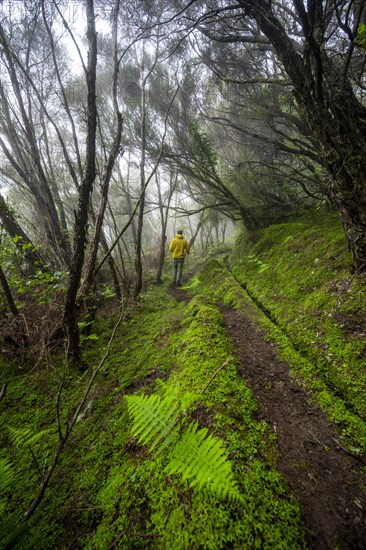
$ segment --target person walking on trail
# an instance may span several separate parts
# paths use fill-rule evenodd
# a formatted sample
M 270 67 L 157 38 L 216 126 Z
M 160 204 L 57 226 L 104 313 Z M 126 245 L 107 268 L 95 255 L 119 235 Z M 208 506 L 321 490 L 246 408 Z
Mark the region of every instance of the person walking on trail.
M 173 283 L 180 287 L 182 278 L 183 266 L 185 257 L 189 252 L 190 250 L 188 242 L 184 239 L 182 230 L 178 230 L 177 233 L 171 242 L 169 247 L 172 254 L 173 260 Z

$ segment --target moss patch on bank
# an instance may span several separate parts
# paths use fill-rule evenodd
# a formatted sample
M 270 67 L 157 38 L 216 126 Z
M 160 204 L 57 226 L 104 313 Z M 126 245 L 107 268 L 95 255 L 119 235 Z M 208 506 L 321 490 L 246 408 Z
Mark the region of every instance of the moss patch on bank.
M 279 328 L 288 336 L 296 350 L 313 363 L 317 374 L 332 392 L 343 400 L 349 409 L 366 421 L 366 372 L 364 367 L 366 358 L 366 291 L 365 280 L 350 272 L 350 258 L 343 231 L 336 217 L 328 216 L 315 222 L 307 220 L 273 226 L 264 230 L 254 244 L 250 245 L 245 237 L 238 241 L 233 271 L 238 281 L 243 284 L 251 296 L 266 309 Z
M 350 260 L 343 233 L 336 218 L 311 223 L 306 220 L 265 228 L 253 243 L 246 234 L 239 239 L 234 256 L 231 260 L 233 275 L 229 271 L 227 266 L 217 261 L 210 261 L 191 284 L 187 291 L 200 292 L 210 298 L 213 303 L 220 302 L 238 309 L 242 309 L 258 323 L 265 327 L 269 338 L 277 342 L 282 358 L 289 362 L 294 376 L 307 386 L 311 395 L 339 428 L 339 432 L 343 442 L 352 454 L 359 456 L 366 454 L 366 374 L 365 370 L 366 338 L 364 322 L 366 297 L 364 281 L 356 275 L 349 274 Z
M 235 355 L 224 331 L 220 311 L 206 300 L 198 297 L 187 306 L 170 298 L 165 287 L 153 287 L 136 307 L 129 311 L 113 345 L 111 353 L 95 385 L 85 408 L 63 453 L 42 503 L 28 524 L 26 532 L 11 543 L 14 548 L 28 549 L 37 547 L 106 549 L 114 545 L 120 548 L 140 548 L 183 549 L 204 547 L 212 549 L 253 547 L 264 548 L 305 548 L 304 535 L 298 505 L 276 467 L 278 451 L 273 433 L 265 423 L 252 420 L 257 406 L 250 390 L 238 376 Z M 157 392 L 156 378 L 163 378 L 167 384 L 179 384 L 181 391 L 200 391 L 207 386 L 200 399 L 188 412 L 191 418 L 223 440 L 245 505 L 221 500 L 208 493 L 191 488 L 177 476 L 167 476 L 164 470 L 166 459 L 163 455 L 152 455 L 129 436 L 129 421 L 124 395 L 130 392 Z M 32 451 L 13 445 L 6 428 L 0 435 L 4 453 L 14 465 L 14 477 L 5 494 L 6 513 L 1 533 L 3 545 L 15 531 L 14 527 L 37 492 L 41 476 L 50 462 L 57 440 L 57 417 L 55 404 L 62 368 L 61 364 L 53 370 L 36 370 L 21 377 L 10 379 L 6 398 L 1 402 L 0 417 L 3 426 L 30 427 L 35 433 L 51 427 L 50 436 L 32 445 Z M 89 375 L 66 370 L 59 417 L 63 426 L 82 396 Z M 99 340 L 91 341 L 86 356 L 90 365 L 97 364 L 114 321 L 101 319 L 93 329 Z M 206 386 L 214 373 L 226 360 L 228 362 Z

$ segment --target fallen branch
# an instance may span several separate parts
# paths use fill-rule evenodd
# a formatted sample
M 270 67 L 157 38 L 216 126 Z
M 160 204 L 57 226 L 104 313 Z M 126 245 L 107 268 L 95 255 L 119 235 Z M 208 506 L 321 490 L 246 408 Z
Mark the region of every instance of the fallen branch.
M 5 382 L 2 386 L 1 390 L 0 391 L 0 401 L 5 397 L 7 385 Z
M 60 425 L 58 426 L 59 432 L 59 442 L 54 454 L 52 462 L 48 470 L 43 479 L 37 495 L 22 518 L 20 523 L 23 524 L 29 520 L 38 507 L 42 500 L 49 483 L 51 477 L 58 463 L 59 458 L 68 439 L 77 421 L 80 414 L 83 409 L 96 377 L 100 371 L 109 355 L 111 346 L 118 328 L 124 316 L 124 308 L 122 303 L 120 315 L 113 329 L 111 336 L 107 345 L 106 351 L 103 357 L 93 372 L 79 404 L 73 416 L 69 422 L 66 431 L 64 435 L 61 434 Z M 62 385 L 60 387 L 59 394 L 61 391 Z
M 203 394 L 207 388 L 219 372 L 229 363 L 230 359 L 229 357 L 215 372 L 211 377 L 207 384 L 205 386 L 201 391 L 200 393 Z

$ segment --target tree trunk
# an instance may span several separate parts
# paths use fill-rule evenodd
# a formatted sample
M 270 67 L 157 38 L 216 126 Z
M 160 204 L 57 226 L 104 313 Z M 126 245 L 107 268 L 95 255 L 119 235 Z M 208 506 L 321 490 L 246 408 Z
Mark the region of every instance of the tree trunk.
M 3 271 L 1 265 L 0 267 L 0 284 L 3 289 L 9 308 L 11 312 L 14 316 L 17 316 L 19 312 L 16 305 L 14 300 L 9 286 L 4 272 Z
M 347 65 L 336 66 L 327 54 L 323 41 L 323 34 L 319 35 L 319 29 L 323 28 L 325 17 L 323 10 L 323 3 L 319 0 L 307 5 L 307 11 L 302 3 L 294 2 L 305 38 L 305 46 L 301 55 L 272 10 L 272 3 L 259 0 L 238 0 L 245 12 L 255 19 L 259 27 L 272 44 L 293 84 L 297 101 L 300 107 L 304 112 L 312 130 L 319 143 L 330 176 L 329 185 L 329 194 L 339 212 L 356 268 L 359 272 L 366 272 L 366 188 L 365 184 L 366 162 L 366 108 L 357 100 L 347 76 Z M 356 15 L 361 18 L 362 9 Z
M 73 254 L 70 269 L 69 283 L 66 295 L 63 317 L 63 324 L 67 332 L 68 340 L 67 356 L 70 362 L 77 364 L 81 364 L 80 337 L 77 322 L 77 310 L 76 301 L 84 260 L 87 231 L 89 204 L 96 173 L 96 134 L 97 122 L 96 89 L 97 41 L 93 0 L 87 0 L 87 20 L 88 62 L 86 77 L 87 83 L 87 110 L 88 114 L 87 125 L 86 152 L 86 164 L 84 176 L 79 192 L 78 208 L 75 219 L 74 230 Z
M 158 254 L 158 261 L 156 279 L 156 283 L 161 285 L 162 281 L 162 277 L 163 269 L 165 261 L 165 254 L 167 238 L 166 233 L 166 225 L 164 225 L 164 228 L 162 225 L 162 233 L 160 239 L 160 244 Z
M 173 194 L 177 184 L 178 178 L 176 173 L 175 176 L 171 175 L 170 187 L 165 206 L 164 204 L 159 177 L 160 176 L 156 175 L 156 179 L 158 194 L 158 203 L 161 222 L 161 229 L 160 244 L 158 254 L 158 261 L 156 279 L 157 284 L 161 284 L 162 280 L 162 276 L 165 260 L 166 247 L 167 237 L 166 233 L 169 213 L 170 205 L 172 198 Z
M 348 133 L 343 132 L 344 141 L 338 140 L 329 145 L 324 152 L 327 161 L 330 174 L 330 195 L 340 214 L 341 219 L 353 258 L 356 269 L 361 272 L 366 272 L 366 192 L 365 185 L 366 163 L 366 135 L 363 148 L 356 146 L 347 148 L 345 143 L 355 137 L 355 133 L 348 129 Z
M 115 282 L 115 290 L 117 295 L 119 299 L 122 299 L 122 295 L 129 296 L 130 288 L 129 289 L 130 281 L 125 268 L 125 264 L 123 256 L 122 251 L 120 240 L 116 243 L 122 272 L 119 278 L 119 269 L 117 269 L 117 263 L 109 252 L 109 247 L 104 237 L 102 244 L 105 254 L 109 253 L 108 254 L 107 262 L 113 262 L 113 267 L 111 270 L 112 274 L 114 270 L 115 275 L 113 279 Z M 109 213 L 112 219 L 115 234 L 118 234 L 117 224 L 113 212 L 109 204 Z
M 90 254 L 89 257 L 85 272 L 84 280 L 79 293 L 79 297 L 86 295 L 89 291 L 92 285 L 93 281 L 98 249 L 101 238 L 103 224 L 105 211 L 107 206 L 109 187 L 111 177 L 114 164 L 118 154 L 122 131 L 122 117 L 120 113 L 117 114 L 118 120 L 116 134 L 114 142 L 105 170 L 103 178 L 101 202 L 96 220 L 94 234 L 92 241 Z
M 192 248 L 202 227 L 206 220 L 203 212 L 200 214 L 200 218 L 195 231 L 194 234 L 193 233 L 189 242 L 189 247 Z
M 114 12 L 113 31 L 113 97 L 114 111 L 116 119 L 116 128 L 114 140 L 105 166 L 102 181 L 101 200 L 99 209 L 95 224 L 95 228 L 91 246 L 91 250 L 85 272 L 84 280 L 80 288 L 79 297 L 88 294 L 92 285 L 93 281 L 96 264 L 97 254 L 102 233 L 102 228 L 108 199 L 109 187 L 113 169 L 120 150 L 123 122 L 122 114 L 119 110 L 117 96 L 117 87 L 119 68 L 117 45 L 117 24 L 119 8 L 119 3 L 117 0 Z
M 138 213 L 137 226 L 136 236 L 135 253 L 135 267 L 136 279 L 134 291 L 134 297 L 137 298 L 142 290 L 143 284 L 143 277 L 142 254 L 142 238 L 143 222 L 145 206 L 145 197 L 146 193 L 143 191 Z
M 135 263 L 136 281 L 134 291 L 134 297 L 137 298 L 142 290 L 143 284 L 142 248 L 142 236 L 144 217 L 146 192 L 145 189 L 145 166 L 146 144 L 146 91 L 145 89 L 146 79 L 144 75 L 144 69 L 142 66 L 141 91 L 141 146 L 140 169 L 140 177 L 141 199 L 138 212 L 135 249 Z

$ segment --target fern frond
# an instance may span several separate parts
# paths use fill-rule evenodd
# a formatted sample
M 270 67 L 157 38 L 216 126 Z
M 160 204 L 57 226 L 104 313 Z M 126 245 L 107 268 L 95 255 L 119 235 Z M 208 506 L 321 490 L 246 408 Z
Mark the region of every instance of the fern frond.
M 29 428 L 16 428 L 9 426 L 7 426 L 11 443 L 17 447 L 24 445 L 25 441 L 33 435 L 33 431 Z
M 5 490 L 9 487 L 13 479 L 14 475 L 14 471 L 12 463 L 6 458 L 0 458 L 0 494 L 3 495 Z M 7 503 L 5 498 L 0 498 L 0 517 L 4 517 L 5 512 Z
M 150 444 L 150 452 L 159 446 L 159 453 L 175 439 L 180 428 L 180 419 L 184 420 L 182 414 L 198 397 L 192 393 L 186 392 L 182 398 L 179 394 L 180 390 L 179 386 L 169 386 L 160 381 L 159 385 L 164 394 L 161 398 L 160 395 L 142 395 L 126 396 L 129 413 L 132 419 L 132 426 L 131 431 L 132 435 L 138 438 L 139 443 L 144 444 Z
M 132 417 L 133 423 L 131 431 L 132 435 L 138 438 L 139 443 L 144 444 L 150 444 L 150 450 L 152 451 L 170 435 L 173 436 L 172 431 L 179 416 L 180 412 L 179 402 L 174 402 L 169 396 L 162 400 L 158 395 L 143 396 L 130 396 L 126 397 L 130 416 Z
M 232 465 L 227 456 L 226 451 L 221 441 L 209 434 L 206 428 L 198 429 L 198 423 L 195 421 L 190 423 L 180 439 L 177 443 L 172 452 L 171 459 L 166 468 L 167 474 L 180 474 L 183 480 L 188 480 L 191 487 L 197 486 L 198 488 L 207 490 L 214 494 L 219 498 L 227 498 L 239 502 L 243 500 L 238 491 L 234 479 L 232 469 Z
M 32 445 L 36 443 L 45 435 L 50 433 L 53 429 L 48 429 L 40 431 L 35 433 L 31 428 L 15 428 L 8 425 L 8 429 L 11 442 L 16 446 L 19 447 L 27 445 Z
M 14 476 L 14 472 L 12 463 L 6 458 L 0 458 L 0 489 L 2 493 L 10 484 Z
M 169 462 L 165 470 L 169 475 L 176 474 L 181 475 L 183 481 L 187 480 L 190 486 L 209 491 L 218 498 L 227 498 L 242 504 L 243 500 L 237 489 L 232 470 L 232 466 L 222 442 L 208 434 L 207 428 L 199 429 L 196 421 L 190 423 L 186 429 L 181 434 L 181 427 L 185 420 L 184 411 L 198 398 L 194 394 L 186 393 L 182 396 L 179 395 L 179 388 L 160 384 L 165 394 L 162 398 L 158 395 L 147 396 L 143 395 L 126 396 L 129 414 L 132 420 L 131 434 L 138 438 L 139 443 L 150 445 L 150 452 L 155 449 L 159 452 L 171 445 L 171 449 L 169 453 Z

